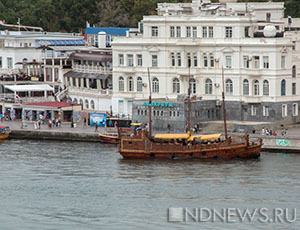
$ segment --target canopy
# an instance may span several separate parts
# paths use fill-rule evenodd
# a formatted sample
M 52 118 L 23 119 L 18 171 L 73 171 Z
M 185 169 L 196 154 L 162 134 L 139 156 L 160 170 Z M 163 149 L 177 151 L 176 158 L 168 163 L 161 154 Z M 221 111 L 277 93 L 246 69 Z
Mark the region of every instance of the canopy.
M 220 138 L 222 134 L 211 134 L 207 135 L 193 135 L 188 138 L 189 141 L 192 141 L 196 138 L 200 138 L 200 140 L 209 140 L 216 139 Z
M 159 139 L 187 139 L 189 138 L 189 134 L 183 133 L 185 134 L 156 134 L 154 137 L 154 138 Z
M 141 123 L 131 123 L 132 126 L 141 126 L 143 124 Z
M 34 84 L 36 85 L 30 84 L 32 85 L 5 85 L 4 87 L 14 92 L 20 92 L 37 91 L 53 91 L 53 89 L 50 85 L 46 84 Z

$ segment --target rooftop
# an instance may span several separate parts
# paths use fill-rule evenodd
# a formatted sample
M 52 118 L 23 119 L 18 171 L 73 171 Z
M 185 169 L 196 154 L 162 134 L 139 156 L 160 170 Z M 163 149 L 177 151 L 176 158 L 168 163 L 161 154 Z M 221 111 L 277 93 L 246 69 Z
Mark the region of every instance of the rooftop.
M 126 36 L 126 32 L 130 30 L 130 28 L 113 27 L 89 27 L 87 28 L 86 29 L 86 34 L 98 34 L 100 32 L 105 32 L 106 34 L 113 35 Z

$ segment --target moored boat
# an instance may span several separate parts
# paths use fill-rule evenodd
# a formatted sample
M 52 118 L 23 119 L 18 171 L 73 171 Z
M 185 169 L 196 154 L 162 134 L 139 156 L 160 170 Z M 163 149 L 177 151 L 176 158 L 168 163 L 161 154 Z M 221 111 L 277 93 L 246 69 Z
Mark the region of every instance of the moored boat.
M 5 139 L 7 139 L 9 136 L 11 132 L 9 127 L 7 126 L 0 126 L 0 140 Z

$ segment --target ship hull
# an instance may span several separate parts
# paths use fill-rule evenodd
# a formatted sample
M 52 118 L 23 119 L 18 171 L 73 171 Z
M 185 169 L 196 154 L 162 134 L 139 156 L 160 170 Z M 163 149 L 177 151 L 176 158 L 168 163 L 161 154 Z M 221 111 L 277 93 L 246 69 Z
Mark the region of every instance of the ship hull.
M 213 149 L 210 148 L 206 149 L 206 148 L 190 150 L 189 149 L 181 151 L 170 151 L 166 150 L 154 151 L 132 150 L 120 149 L 120 153 L 124 159 L 208 159 L 212 158 L 219 159 L 249 159 L 256 158 L 260 157 L 261 145 L 257 144 L 258 145 L 253 145 L 249 146 L 241 145 L 225 147 L 221 147 Z
M 10 134 L 2 134 L 4 135 L 0 135 L 0 140 L 8 139 Z
M 105 135 L 100 134 L 99 137 L 101 143 L 116 144 L 120 143 L 119 142 L 119 138 L 118 137 Z

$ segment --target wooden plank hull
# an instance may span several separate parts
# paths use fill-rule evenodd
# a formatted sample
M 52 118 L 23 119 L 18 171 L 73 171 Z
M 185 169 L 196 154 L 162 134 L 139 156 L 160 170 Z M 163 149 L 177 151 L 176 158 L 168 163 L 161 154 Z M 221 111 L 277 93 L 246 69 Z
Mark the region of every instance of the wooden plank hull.
M 117 137 L 105 135 L 99 134 L 100 142 L 102 143 L 117 144 L 119 143 L 119 138 Z
M 0 136 L 0 140 L 8 139 L 10 134 L 9 133 L 7 134 L 1 134 Z
M 245 159 L 258 158 L 260 155 L 261 145 L 254 145 L 252 146 L 232 146 L 225 148 L 213 149 L 189 150 L 175 152 L 165 151 L 154 151 L 148 152 L 144 151 L 140 151 L 120 150 L 120 154 L 122 155 L 124 159 L 182 159 L 207 159 L 211 158 L 228 159 L 233 159 L 238 158 Z

